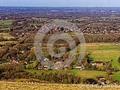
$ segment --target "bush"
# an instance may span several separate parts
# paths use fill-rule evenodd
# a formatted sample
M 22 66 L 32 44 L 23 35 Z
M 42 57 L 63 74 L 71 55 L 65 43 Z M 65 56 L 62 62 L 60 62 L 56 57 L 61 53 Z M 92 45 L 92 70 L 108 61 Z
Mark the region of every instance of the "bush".
M 54 72 L 56 73 L 42 73 L 39 75 L 39 79 L 42 80 L 48 81 L 51 82 L 58 83 L 71 84 L 77 84 L 81 83 L 81 78 L 72 74 L 62 73 Z
M 10 79 L 19 78 L 17 79 L 22 78 L 30 78 L 35 77 L 31 74 L 26 72 L 24 72 L 24 67 L 20 65 L 17 66 L 8 64 L 9 65 L 4 65 L 0 66 L 0 79 Z

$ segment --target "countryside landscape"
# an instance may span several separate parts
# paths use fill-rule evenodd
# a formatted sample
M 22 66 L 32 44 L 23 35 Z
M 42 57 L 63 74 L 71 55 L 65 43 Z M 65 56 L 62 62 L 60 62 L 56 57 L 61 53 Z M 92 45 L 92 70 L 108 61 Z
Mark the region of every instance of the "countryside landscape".
M 120 88 L 120 30 L 120 8 L 104 7 L 99 8 L 91 7 L 90 8 L 86 7 L 72 7 L 74 8 L 66 7 L 8 7 L 0 7 L 0 90 L 48 90 L 57 90 L 55 89 L 62 90 L 97 90 L 95 89 L 104 90 L 114 90 L 112 89 L 119 90 Z M 68 28 L 60 27 L 56 27 L 52 29 L 46 33 L 43 39 L 41 48 L 45 56 L 44 58 L 41 57 L 39 61 L 35 54 L 35 49 L 34 43 L 35 37 L 40 28 L 54 19 L 59 19 L 64 20 L 68 22 L 76 24 L 79 28 L 79 30 L 83 33 L 85 40 L 85 45 L 86 49 L 85 54 L 83 59 L 81 59 L 79 63 L 77 62 L 79 58 L 79 54 L 82 48 L 81 47 L 82 43 L 78 40 L 77 36 L 73 32 L 73 31 Z M 66 49 L 65 53 L 62 57 L 58 58 L 50 55 L 50 53 L 46 50 L 48 49 L 47 44 L 50 46 L 52 44 L 51 42 L 47 43 L 51 36 L 60 32 L 61 38 L 63 33 L 69 34 L 73 39 L 76 44 L 76 46 L 71 49 L 69 43 L 65 41 L 60 39 L 54 43 L 54 52 L 59 54 L 60 48 L 64 46 Z M 69 65 L 65 64 L 70 54 L 75 56 L 71 57 L 72 61 Z M 46 63 L 49 61 L 54 62 L 54 66 L 50 66 Z M 45 61 L 45 64 L 42 64 L 42 61 Z M 40 34 L 44 33 L 44 29 Z M 62 37 L 65 38 L 67 37 Z

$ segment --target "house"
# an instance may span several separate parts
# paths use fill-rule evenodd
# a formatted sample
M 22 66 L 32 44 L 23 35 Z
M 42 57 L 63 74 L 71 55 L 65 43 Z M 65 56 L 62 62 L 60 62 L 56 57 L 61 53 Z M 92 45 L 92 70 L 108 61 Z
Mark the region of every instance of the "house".
M 21 54 L 24 54 L 26 52 L 23 50 L 19 52 L 23 53 Z
M 57 61 L 54 66 L 54 69 L 58 70 L 63 69 L 63 62 L 61 61 Z
M 19 64 L 17 60 L 12 60 L 11 63 L 13 65 L 18 65 Z
M 104 66 L 109 62 L 101 61 L 94 61 L 93 63 L 92 61 L 92 66 Z
M 10 59 L 10 64 L 14 65 L 18 65 L 19 63 L 17 59 L 18 58 L 12 57 Z
M 41 70 L 48 70 L 49 69 L 48 66 L 38 66 L 38 68 L 36 69 Z
M 36 65 L 35 69 L 40 70 L 48 70 L 50 68 L 46 65 L 42 65 L 41 62 L 37 62 L 39 63 Z
M 64 70 L 70 70 L 74 68 L 73 64 L 74 66 L 73 62 L 69 64 L 65 64 L 64 62 Z
M 27 61 L 26 60 L 22 60 L 21 63 L 25 65 L 26 63 L 27 65 Z
M 75 67 L 76 69 L 83 70 L 84 68 L 84 66 L 83 65 L 79 65 Z
M 109 80 L 105 80 L 107 79 L 102 76 L 97 76 L 99 77 L 96 77 L 99 84 L 100 85 L 110 84 Z
M 35 68 L 35 69 L 42 70 L 48 70 L 52 69 L 52 65 L 48 58 L 44 58 L 42 61 L 38 62 L 38 63 Z
M 64 70 L 69 70 L 73 68 L 69 65 L 65 65 L 64 68 Z

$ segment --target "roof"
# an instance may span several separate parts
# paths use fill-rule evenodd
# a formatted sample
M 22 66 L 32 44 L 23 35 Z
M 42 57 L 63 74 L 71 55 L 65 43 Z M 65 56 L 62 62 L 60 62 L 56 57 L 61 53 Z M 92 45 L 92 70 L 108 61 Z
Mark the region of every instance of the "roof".
M 108 63 L 105 61 L 93 61 L 95 62 L 91 62 L 94 63 Z

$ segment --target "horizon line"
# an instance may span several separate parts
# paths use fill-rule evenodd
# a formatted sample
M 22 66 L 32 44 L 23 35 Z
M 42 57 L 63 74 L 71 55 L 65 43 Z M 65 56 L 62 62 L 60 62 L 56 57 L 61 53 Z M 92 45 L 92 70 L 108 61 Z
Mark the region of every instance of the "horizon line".
M 0 6 L 1 7 L 29 7 L 33 8 L 31 7 L 36 8 L 120 8 L 120 7 L 116 7 L 112 6 L 114 7 L 110 6 L 81 6 L 83 7 L 75 6 Z

